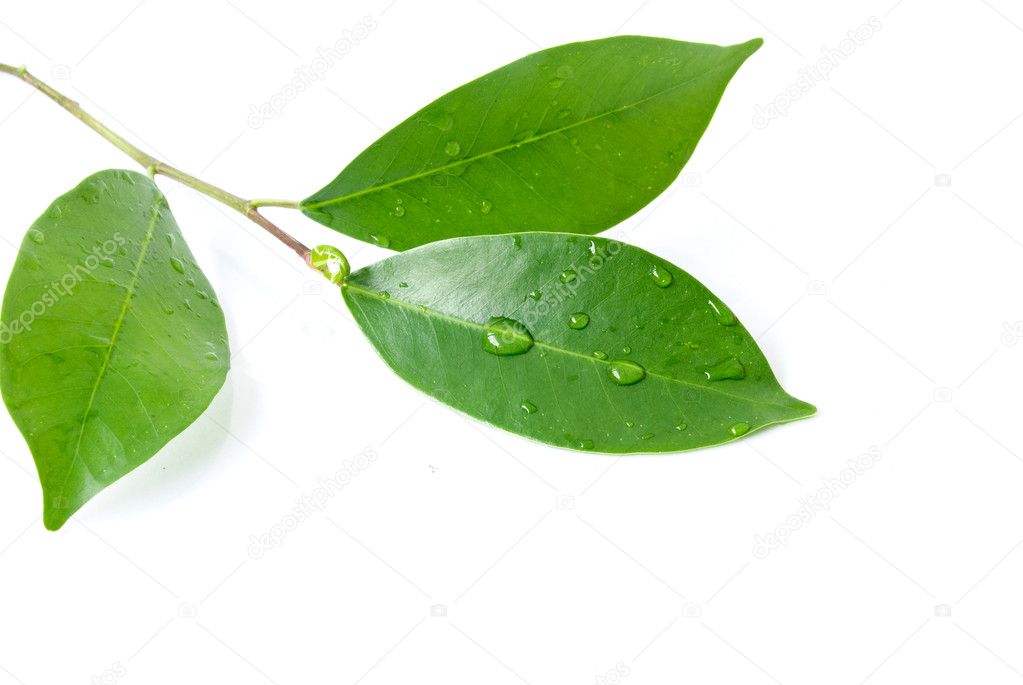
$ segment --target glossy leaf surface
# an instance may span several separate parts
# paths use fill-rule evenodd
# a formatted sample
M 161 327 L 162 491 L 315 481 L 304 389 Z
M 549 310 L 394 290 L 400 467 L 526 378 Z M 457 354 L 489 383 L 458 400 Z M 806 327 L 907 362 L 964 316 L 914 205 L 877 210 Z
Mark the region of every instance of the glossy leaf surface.
M 759 38 L 730 48 L 658 38 L 623 36 L 559 46 L 530 55 L 445 94 L 390 131 L 356 158 L 333 182 L 301 203 L 305 214 L 348 235 L 399 250 L 451 237 L 539 230 L 593 234 L 615 225 L 648 204 L 677 177 L 706 128 L 728 82 L 742 63 L 762 44 Z
M 0 334 L 0 384 L 4 401 L 34 456 L 43 490 L 45 526 L 54 530 L 98 492 L 148 459 L 199 416 L 223 384 L 230 362 L 224 318 L 212 288 L 196 264 L 160 191 L 145 175 L 113 170 L 97 173 L 54 202 L 30 228 L 22 244 L 4 296 Z
M 784 392 L 752 337 L 720 300 L 685 271 L 643 250 L 605 239 L 553 233 L 527 233 L 514 235 L 470 237 L 439 242 L 400 254 L 351 274 L 343 286 L 343 295 L 357 322 L 385 360 L 402 378 L 421 390 L 466 413 L 504 429 L 556 446 L 615 453 L 676 451 L 724 443 L 768 425 L 810 416 L 816 409 Z

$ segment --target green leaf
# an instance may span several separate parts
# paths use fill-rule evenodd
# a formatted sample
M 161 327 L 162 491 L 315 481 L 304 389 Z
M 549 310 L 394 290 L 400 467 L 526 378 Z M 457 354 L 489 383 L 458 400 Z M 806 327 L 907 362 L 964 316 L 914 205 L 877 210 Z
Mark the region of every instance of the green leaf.
M 624 36 L 560 46 L 529 55 L 445 94 L 384 135 L 360 155 L 330 184 L 301 203 L 303 212 L 321 223 L 357 238 L 400 250 L 451 237 L 541 230 L 592 234 L 613 226 L 645 206 L 676 178 L 705 130 L 729 80 L 742 63 L 763 43 L 759 38 L 730 48 L 658 38 Z
M 343 285 L 343 296 L 358 323 L 386 362 L 407 382 L 461 411 L 502 428 L 555 446 L 615 453 L 678 451 L 723 443 L 763 427 L 813 415 L 814 407 L 787 394 L 779 385 L 754 339 L 722 302 L 688 273 L 641 249 L 600 238 L 550 233 L 528 233 L 509 236 L 466 237 L 435 243 L 390 258 L 352 274 Z
M 147 460 L 200 415 L 223 384 L 230 363 L 224 317 L 211 286 L 195 262 L 161 192 L 148 177 L 133 172 L 110 170 L 92 175 L 70 192 L 56 200 L 29 230 L 23 242 L 4 295 L 0 333 L 0 386 L 4 401 L 34 456 L 44 495 L 44 525 L 54 531 L 94 495 Z

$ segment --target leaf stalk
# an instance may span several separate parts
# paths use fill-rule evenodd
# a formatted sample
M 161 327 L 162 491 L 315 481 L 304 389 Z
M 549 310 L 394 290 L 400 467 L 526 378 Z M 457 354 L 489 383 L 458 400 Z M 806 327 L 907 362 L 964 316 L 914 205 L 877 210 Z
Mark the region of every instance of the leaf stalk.
M 23 66 L 17 67 L 0 63 L 0 72 L 15 76 L 44 94 L 147 170 L 151 178 L 159 174 L 173 179 L 237 211 L 261 227 L 297 254 L 306 264 L 311 266 L 311 249 L 259 213 L 259 207 L 269 206 L 273 207 L 298 208 L 298 202 L 259 199 L 247 200 L 193 176 L 144 152 L 81 108 L 79 103 L 56 90 L 32 74 Z

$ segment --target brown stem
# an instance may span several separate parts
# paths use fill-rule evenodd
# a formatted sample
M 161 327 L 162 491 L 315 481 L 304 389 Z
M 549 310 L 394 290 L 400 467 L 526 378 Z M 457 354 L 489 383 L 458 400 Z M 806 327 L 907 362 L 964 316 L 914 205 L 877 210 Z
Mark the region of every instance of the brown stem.
M 298 206 L 293 203 L 275 203 L 271 201 L 252 201 L 246 200 L 184 172 L 155 158 L 132 144 L 81 108 L 79 104 L 51 87 L 30 73 L 23 67 L 15 67 L 0 63 L 0 72 L 12 75 L 27 83 L 47 96 L 153 174 L 160 174 L 173 179 L 206 195 L 236 210 L 260 226 L 296 253 L 306 264 L 311 266 L 311 249 L 270 221 L 258 211 L 258 207 L 273 204 L 277 206 Z

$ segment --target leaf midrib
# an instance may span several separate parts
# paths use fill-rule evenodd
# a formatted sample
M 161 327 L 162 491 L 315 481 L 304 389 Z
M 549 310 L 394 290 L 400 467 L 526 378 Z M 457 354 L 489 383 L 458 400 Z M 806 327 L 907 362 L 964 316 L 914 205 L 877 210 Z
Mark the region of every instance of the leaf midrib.
M 63 483 L 59 491 L 58 500 L 62 503 L 61 508 L 67 508 L 62 505 L 69 478 L 80 457 L 80 450 L 85 428 L 87 424 L 101 383 L 107 371 L 114 347 L 130 306 L 143 262 L 148 251 L 159 215 L 159 205 L 155 204 L 151 214 L 145 237 L 140 248 L 139 256 L 134 266 L 123 303 L 114 324 L 110 340 L 83 414 L 79 432 L 71 462 L 68 466 Z
M 310 210 L 341 203 L 352 199 L 446 171 L 461 166 L 542 140 L 553 135 L 560 134 L 586 124 L 632 109 L 672 91 L 690 84 L 697 80 L 705 77 L 726 66 L 730 66 L 732 62 L 730 61 L 715 66 L 689 79 L 629 104 L 581 120 L 546 132 L 540 135 L 525 139 L 517 143 L 510 143 L 504 146 L 393 180 L 386 183 L 368 187 L 356 192 L 307 204 L 302 203 L 302 210 Z
M 715 393 L 747 404 L 758 404 L 789 409 L 794 409 L 791 405 L 769 401 L 752 399 L 726 392 L 720 389 L 669 376 L 647 369 L 646 375 L 671 383 L 675 383 L 693 388 L 703 392 Z M 394 304 L 422 315 L 424 314 L 421 306 L 392 297 L 384 297 L 373 291 L 355 285 L 350 281 L 346 281 L 342 287 L 387 304 Z M 573 357 L 589 361 L 597 365 L 605 365 L 609 367 L 614 360 L 610 359 L 604 360 L 543 342 L 534 338 L 534 346 L 540 348 Z M 466 327 L 484 333 L 487 329 L 486 325 L 462 319 L 427 307 L 428 312 L 436 318 Z

